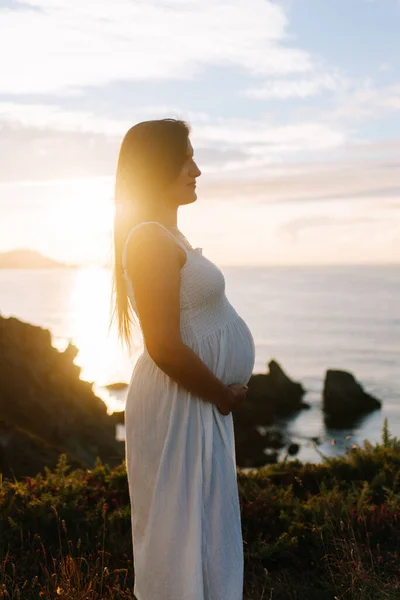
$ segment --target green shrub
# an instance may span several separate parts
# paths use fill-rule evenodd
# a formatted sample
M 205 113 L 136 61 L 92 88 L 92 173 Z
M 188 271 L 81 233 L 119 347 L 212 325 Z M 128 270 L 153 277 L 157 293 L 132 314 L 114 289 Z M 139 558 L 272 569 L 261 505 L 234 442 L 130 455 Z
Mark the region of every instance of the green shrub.
M 271 465 L 251 474 L 238 473 L 238 479 L 245 558 L 245 598 L 283 600 L 379 600 L 400 598 L 398 579 L 400 548 L 400 459 L 399 442 L 390 436 L 386 420 L 382 435 L 382 443 L 373 445 L 366 441 L 340 458 L 324 458 L 320 464 L 304 464 L 296 460 Z M 3 480 L 0 486 L 0 598 L 55 598 L 68 600 L 110 598 L 132 598 L 133 578 L 130 506 L 125 463 L 111 469 L 99 460 L 93 470 L 71 470 L 63 454 L 55 469 L 22 481 Z

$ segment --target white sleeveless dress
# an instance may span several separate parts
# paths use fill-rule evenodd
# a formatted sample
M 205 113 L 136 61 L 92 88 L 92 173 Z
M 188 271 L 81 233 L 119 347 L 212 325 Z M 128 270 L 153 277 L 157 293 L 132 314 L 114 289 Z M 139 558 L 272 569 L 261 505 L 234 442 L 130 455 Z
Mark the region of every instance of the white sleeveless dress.
M 132 513 L 133 552 L 135 576 L 134 593 L 138 600 L 243 600 L 243 547 L 236 467 L 234 434 L 232 413 L 223 416 L 214 405 L 189 392 L 160 369 L 151 358 L 144 343 L 144 349 L 134 368 L 128 390 L 125 412 L 127 474 Z M 180 305 L 180 325 L 182 341 L 194 350 L 211 371 L 225 384 L 239 383 L 247 385 L 253 370 L 255 357 L 254 340 L 248 327 L 225 296 L 225 279 L 220 269 L 203 255 L 201 248 L 190 249 L 158 222 L 187 253 L 187 261 L 181 269 Z M 136 229 L 154 221 L 139 224 L 130 231 L 126 241 L 122 259 L 128 296 L 133 308 L 137 312 L 131 279 L 126 270 L 126 250 L 129 239 Z

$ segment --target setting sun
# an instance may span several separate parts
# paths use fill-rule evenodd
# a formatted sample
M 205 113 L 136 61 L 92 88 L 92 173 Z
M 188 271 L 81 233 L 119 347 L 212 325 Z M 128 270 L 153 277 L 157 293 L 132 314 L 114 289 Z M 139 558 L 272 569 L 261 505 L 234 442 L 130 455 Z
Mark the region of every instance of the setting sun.
M 53 256 L 62 262 L 73 263 L 86 263 L 101 264 L 108 259 L 107 252 L 111 252 L 111 234 L 114 210 L 114 206 L 110 191 L 110 184 L 88 180 L 82 180 L 66 186 L 55 187 L 54 196 L 48 204 L 42 223 L 42 235 L 40 241 L 40 250 L 45 254 Z

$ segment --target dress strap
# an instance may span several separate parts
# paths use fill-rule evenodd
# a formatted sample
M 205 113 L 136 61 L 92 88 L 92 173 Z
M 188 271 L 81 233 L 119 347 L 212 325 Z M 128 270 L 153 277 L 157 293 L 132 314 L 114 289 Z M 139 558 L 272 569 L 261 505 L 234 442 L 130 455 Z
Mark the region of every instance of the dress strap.
M 149 223 L 153 223 L 157 224 L 170 234 L 177 244 L 181 246 L 187 254 L 188 249 L 181 241 L 168 230 L 165 226 L 158 222 L 154 221 L 148 221 L 146 222 L 142 222 L 133 227 L 129 232 L 126 239 L 123 250 L 122 257 L 122 265 L 124 270 L 126 270 L 126 256 L 128 244 L 133 232 L 140 227 L 144 225 Z

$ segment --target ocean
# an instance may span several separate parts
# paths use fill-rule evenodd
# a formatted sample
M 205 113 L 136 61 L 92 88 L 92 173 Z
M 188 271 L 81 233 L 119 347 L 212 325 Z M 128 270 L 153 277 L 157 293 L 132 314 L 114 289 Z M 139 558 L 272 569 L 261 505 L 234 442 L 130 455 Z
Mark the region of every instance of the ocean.
M 321 453 L 326 456 L 339 456 L 355 444 L 361 445 L 364 439 L 380 441 L 384 418 L 388 418 L 390 434 L 400 436 L 400 266 L 364 266 L 220 267 L 225 276 L 227 297 L 248 325 L 255 339 L 256 353 L 255 373 L 267 372 L 269 360 L 275 359 L 293 380 L 301 382 L 307 391 L 304 399 L 312 408 L 278 423 L 290 440 L 300 444 L 298 459 L 313 462 L 322 461 Z M 50 329 L 54 346 L 62 351 L 70 341 L 80 349 L 75 361 L 81 368 L 81 378 L 94 383 L 94 391 L 104 400 L 110 413 L 124 408 L 125 392 L 110 392 L 103 386 L 116 381 L 129 382 L 134 364 L 143 350 L 140 332 L 133 333 L 135 349 L 131 357 L 118 341 L 114 327 L 109 332 L 111 275 L 107 268 L 88 269 L 0 270 L 0 313 L 4 316 L 14 316 L 24 321 Z M 321 397 L 326 369 L 343 369 L 351 372 L 367 392 L 379 398 L 383 404 L 382 409 L 360 420 L 353 428 L 344 430 L 327 429 L 324 423 Z M 321 443 L 316 446 L 311 437 L 318 437 Z

